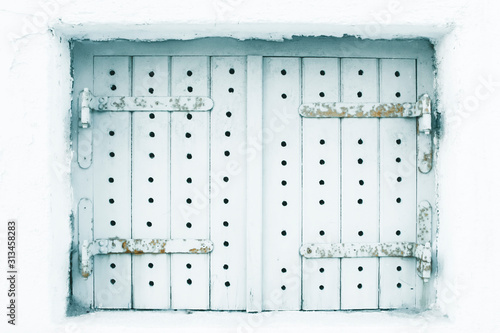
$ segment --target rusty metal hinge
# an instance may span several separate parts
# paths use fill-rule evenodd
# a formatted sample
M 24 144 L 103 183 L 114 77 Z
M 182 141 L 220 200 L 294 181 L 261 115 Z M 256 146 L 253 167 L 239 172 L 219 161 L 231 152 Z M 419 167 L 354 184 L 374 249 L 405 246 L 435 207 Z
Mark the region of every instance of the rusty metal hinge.
M 184 112 L 211 111 L 214 105 L 213 100 L 207 97 L 197 96 L 131 96 L 94 96 L 86 87 L 81 94 L 81 114 L 85 113 L 85 115 L 91 111 L 109 111 L 113 112 L 120 111 L 136 111 L 150 112 L 154 111 L 179 112 Z
M 420 172 L 425 174 L 430 172 L 432 168 L 433 160 L 433 150 L 432 127 L 431 105 L 431 101 L 428 95 L 423 95 L 419 101 L 421 101 L 419 108 L 421 108 L 421 115 L 418 119 L 417 128 L 418 128 L 417 139 L 417 158 L 418 168 Z
M 431 101 L 429 95 L 425 94 L 420 97 L 416 103 L 352 103 L 330 102 L 319 102 L 302 104 L 299 108 L 299 113 L 302 117 L 311 118 L 418 118 L 417 146 L 418 150 L 417 156 L 418 170 L 423 174 L 429 173 L 432 168 L 433 160 Z
M 84 169 L 89 168 L 92 163 L 93 142 L 92 138 L 91 119 L 91 111 L 104 112 L 104 111 L 117 112 L 204 112 L 211 111 L 214 105 L 213 100 L 207 97 L 193 96 L 172 96 L 168 97 L 156 96 L 135 97 L 119 96 L 94 96 L 87 87 L 80 93 L 79 104 L 79 118 L 77 160 L 80 167 Z
M 417 221 L 417 242 L 401 242 L 379 243 L 337 243 L 331 244 L 327 243 L 321 244 L 305 244 L 300 247 L 300 254 L 306 258 L 352 258 L 387 257 L 415 257 L 417 260 L 417 271 L 420 277 L 426 282 L 430 279 L 432 255 L 431 242 L 431 232 L 432 210 L 431 205 L 426 201 L 419 203 Z
M 80 94 L 80 111 L 79 124 L 81 128 L 89 128 L 91 119 L 90 114 L 90 104 L 92 100 L 92 96 L 88 88 L 85 88 Z
M 93 267 L 92 257 L 96 255 L 119 254 L 132 254 L 136 255 L 149 254 L 170 254 L 174 253 L 193 254 L 206 254 L 212 252 L 213 248 L 213 241 L 202 239 L 98 239 L 93 241 L 84 240 L 81 245 L 80 250 L 80 267 L 82 276 L 86 278 L 92 273 Z
M 315 118 L 409 118 L 421 117 L 425 109 L 425 105 L 430 105 L 430 99 L 428 95 L 424 94 L 416 103 L 354 103 L 332 102 L 318 102 L 302 104 L 299 108 L 299 113 L 302 117 Z
M 86 88 L 79 94 L 79 125 L 77 129 L 77 159 L 79 166 L 83 169 L 89 168 L 92 162 L 92 143 L 91 112 L 91 108 L 92 96 L 88 88 Z

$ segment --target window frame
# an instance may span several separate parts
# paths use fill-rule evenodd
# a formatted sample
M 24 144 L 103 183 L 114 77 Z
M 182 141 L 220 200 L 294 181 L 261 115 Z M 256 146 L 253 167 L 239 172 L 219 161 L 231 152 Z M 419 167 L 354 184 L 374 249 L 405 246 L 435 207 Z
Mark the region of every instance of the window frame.
M 74 83 L 72 109 L 72 133 L 77 133 L 79 118 L 78 94 L 86 87 L 93 87 L 93 70 L 85 70 L 93 67 L 93 56 L 174 56 L 178 55 L 221 56 L 245 56 L 254 60 L 253 64 L 257 70 L 260 57 L 296 57 L 381 58 L 416 59 L 417 67 L 417 97 L 427 92 L 434 102 L 433 69 L 433 59 L 434 51 L 431 43 L 425 40 L 362 40 L 354 38 L 310 37 L 298 37 L 282 42 L 257 40 L 241 41 L 229 38 L 212 37 L 186 41 L 136 42 L 122 40 L 102 42 L 79 41 L 72 44 L 72 58 Z M 72 287 L 72 302 L 90 310 L 94 308 L 93 286 L 92 279 L 83 279 L 79 267 L 79 244 L 85 239 L 92 239 L 92 226 L 81 224 L 78 220 L 78 199 L 88 196 L 89 189 L 79 186 L 88 176 L 81 173 L 78 165 L 77 154 L 73 154 L 72 165 L 73 205 L 73 213 L 76 217 L 74 230 L 72 263 L 71 267 Z M 417 308 L 426 309 L 435 300 L 435 291 L 433 287 L 437 265 L 435 246 L 435 240 L 437 221 L 434 213 L 432 224 L 433 270 L 430 281 L 425 284 L 417 282 Z M 417 202 L 427 199 L 435 209 L 436 198 L 435 193 L 434 168 L 427 174 L 419 174 L 417 178 L 418 185 Z M 249 176 L 261 178 L 262 172 L 257 169 L 262 166 L 262 155 L 259 160 L 253 162 L 248 168 Z M 248 251 L 247 262 L 254 262 L 263 256 L 262 249 Z M 257 203 L 257 209 L 247 209 L 247 220 L 256 218 L 260 213 Z M 246 80 L 250 84 L 262 84 L 262 78 L 257 75 L 253 75 Z M 251 233 L 246 237 L 250 244 L 260 244 L 262 240 L 255 239 L 255 234 Z M 248 99 L 258 100 L 263 95 L 258 93 L 259 89 L 251 95 L 249 90 Z M 247 190 L 255 194 L 260 189 L 258 185 L 249 185 Z M 262 309 L 255 304 L 246 311 L 258 312 Z M 248 123 L 249 132 L 256 134 L 256 129 L 251 130 L 252 124 Z M 75 152 L 77 148 L 76 135 L 72 135 L 76 143 L 73 147 Z M 253 125 L 258 125 L 260 119 L 253 119 Z M 255 205 L 254 201 L 247 205 Z M 258 285 L 259 281 L 252 281 Z M 248 132 L 247 137 L 253 134 Z

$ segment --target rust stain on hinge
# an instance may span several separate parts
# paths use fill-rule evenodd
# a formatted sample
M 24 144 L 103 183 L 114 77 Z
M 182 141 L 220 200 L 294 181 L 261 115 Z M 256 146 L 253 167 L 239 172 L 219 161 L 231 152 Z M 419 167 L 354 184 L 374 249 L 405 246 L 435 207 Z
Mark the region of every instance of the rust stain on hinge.
M 131 250 L 129 247 L 128 241 L 127 240 L 123 240 L 125 241 L 122 241 L 122 247 L 125 251 L 124 253 L 128 254 L 132 254 L 139 255 L 144 254 L 144 251 L 142 250 L 136 250 L 138 249 Z
M 119 101 L 116 101 L 111 104 L 117 109 L 122 110 L 124 109 L 126 104 L 125 101 L 125 97 L 120 97 Z
M 429 153 L 424 153 L 423 155 L 422 162 L 427 164 L 427 168 L 430 169 L 432 168 L 433 157 L 433 153 L 431 152 Z
M 147 105 L 147 101 L 143 98 L 138 98 L 134 99 L 134 102 L 137 107 L 145 108 Z M 158 101 L 157 102 L 158 104 Z
M 84 278 L 88 278 L 92 272 L 93 258 L 96 255 L 119 254 L 132 254 L 137 255 L 150 254 L 197 253 L 201 254 L 210 253 L 213 249 L 213 242 L 207 239 L 129 239 L 109 238 L 107 239 L 99 239 L 91 241 L 84 240 L 81 246 L 80 261 L 81 273 Z
M 194 104 L 185 104 L 187 103 L 182 104 L 180 103 L 181 99 L 180 98 L 170 99 L 170 102 L 173 103 L 172 105 L 175 109 L 185 111 L 200 109 L 205 106 L 204 101 L 204 99 L 200 97 L 195 97 L 194 102 L 195 100 Z
M 202 246 L 204 247 L 197 248 L 193 248 L 189 250 L 189 252 L 194 253 L 207 253 L 211 252 L 211 248 L 207 246 Z
M 399 117 L 403 116 L 404 112 L 404 107 L 400 104 L 387 104 L 389 105 L 382 104 L 384 105 L 379 105 L 375 110 L 371 110 L 370 112 L 370 116 L 373 117 Z
M 314 103 L 302 104 L 299 109 L 299 113 L 304 117 L 321 118 L 387 118 L 410 117 L 414 117 L 418 115 L 415 111 L 414 104 L 408 103 L 369 103 L 361 104 L 351 103 L 329 102 L 321 103 L 318 102 Z

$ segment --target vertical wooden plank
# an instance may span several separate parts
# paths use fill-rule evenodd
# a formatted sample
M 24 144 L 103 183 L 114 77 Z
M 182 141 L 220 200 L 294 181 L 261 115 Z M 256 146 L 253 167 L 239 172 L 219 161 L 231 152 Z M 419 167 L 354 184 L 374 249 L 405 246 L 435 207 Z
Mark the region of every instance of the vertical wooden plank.
M 214 57 L 211 61 L 211 80 L 212 84 L 211 93 L 215 103 L 211 115 L 211 219 L 210 238 L 216 245 L 211 255 L 211 309 L 218 310 L 244 310 L 246 306 L 246 265 L 244 260 L 246 253 L 246 158 L 245 151 L 239 149 L 246 141 L 246 59 L 242 57 Z M 229 242 L 229 246 L 219 246 L 225 242 Z
M 263 200 L 262 149 L 263 109 L 262 108 L 263 60 L 262 56 L 247 56 L 247 139 L 244 148 L 246 152 L 247 166 L 247 204 L 246 208 L 247 218 L 247 252 L 246 256 L 247 266 L 247 303 L 246 308 L 247 312 L 258 312 L 262 311 L 262 280 L 263 276 L 262 239 Z
M 379 145 L 379 119 L 342 119 L 342 135 L 342 242 L 351 243 L 379 242 L 379 163 L 378 159 Z M 341 309 L 373 309 L 378 307 L 378 258 L 364 258 L 362 259 L 342 259 L 341 266 Z M 342 102 L 378 102 L 378 63 L 376 59 L 342 59 L 341 68 Z
M 173 112 L 171 118 L 171 238 L 184 238 L 205 239 L 209 238 L 209 120 L 210 114 L 205 112 Z M 209 254 L 173 254 L 171 258 L 171 305 L 173 309 L 209 309 Z M 209 61 L 208 57 L 173 57 L 171 61 L 172 95 L 177 96 L 208 96 L 208 71 Z M 215 247 L 226 246 L 224 244 L 214 244 Z M 215 200 L 223 200 L 221 197 Z
M 94 238 L 131 238 L 131 184 L 130 113 L 126 112 L 115 113 L 109 112 L 95 112 L 94 117 L 93 145 L 94 149 Z M 97 308 L 131 308 L 131 260 L 130 255 L 99 255 L 94 258 L 95 303 Z M 119 96 L 130 96 L 130 57 L 94 57 L 94 93 L 98 95 Z
M 386 242 L 407 241 L 416 242 L 416 126 L 415 119 L 381 119 L 380 124 L 380 242 Z M 415 308 L 415 290 L 416 264 L 414 258 L 380 258 L 380 308 Z M 416 102 L 416 95 L 415 60 L 409 59 L 381 59 L 380 64 L 380 88 L 381 102 Z
M 300 58 L 264 58 L 263 133 L 263 182 L 265 187 L 263 197 L 263 247 L 264 255 L 263 264 L 264 268 L 263 277 L 263 305 L 265 310 L 299 310 L 301 306 L 301 260 L 298 250 L 301 244 L 301 120 L 297 110 L 300 103 Z
M 147 238 L 170 238 L 170 112 L 133 112 L 132 117 L 132 237 L 136 239 Z M 139 309 L 167 309 L 170 305 L 170 255 L 161 254 L 159 255 L 146 254 L 132 257 L 133 307 Z M 169 96 L 169 57 L 133 57 L 133 96 Z
M 415 129 L 415 120 L 407 119 L 383 119 L 381 123 L 380 136 L 381 153 L 380 216 L 380 242 L 386 242 L 405 241 L 414 242 L 416 233 L 416 221 L 415 217 L 416 203 L 416 194 L 415 163 L 408 161 L 416 154 Z M 416 263 L 414 258 L 380 258 L 380 308 L 413 308 L 415 304 L 415 291 Z
M 416 65 L 414 59 L 380 59 L 380 101 L 386 103 L 405 103 L 403 102 L 415 103 L 417 99 L 416 92 Z
M 303 117 L 302 158 L 303 172 L 302 187 L 303 212 L 302 233 L 303 243 L 340 243 L 340 120 L 334 118 L 316 119 Z M 332 310 L 340 308 L 340 259 L 303 259 L 302 284 L 304 310 Z M 339 101 L 339 60 L 334 58 L 303 58 L 303 103 L 327 101 Z
M 79 103 L 78 94 L 85 88 L 90 88 L 93 92 L 93 57 L 89 51 L 75 45 L 72 53 L 75 79 L 74 84 L 74 97 L 72 103 L 72 132 L 73 138 L 76 138 L 78 147 L 85 147 L 88 151 L 92 144 L 92 138 L 93 126 L 89 127 L 88 135 L 81 135 L 76 133 L 79 131 L 79 116 L 77 110 L 79 110 Z M 72 251 L 72 301 L 75 305 L 89 309 L 94 307 L 94 276 L 86 277 L 81 276 L 80 263 L 80 251 Z M 74 202 L 73 203 L 73 213 L 80 212 L 80 201 L 88 199 L 93 202 L 93 163 L 87 169 L 82 169 L 79 164 L 79 158 L 77 155 L 80 148 L 75 148 L 78 150 L 73 154 L 72 169 L 72 185 Z M 90 219 L 75 219 L 74 234 L 72 248 L 79 249 L 80 244 L 93 239 L 93 207 Z

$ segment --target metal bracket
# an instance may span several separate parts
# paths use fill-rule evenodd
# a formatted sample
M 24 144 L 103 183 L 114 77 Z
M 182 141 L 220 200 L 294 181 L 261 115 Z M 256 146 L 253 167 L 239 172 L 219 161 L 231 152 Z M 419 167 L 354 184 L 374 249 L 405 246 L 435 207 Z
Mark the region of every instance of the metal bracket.
M 132 254 L 136 255 L 149 254 L 169 254 L 173 253 L 196 254 L 206 254 L 212 252 L 213 248 L 213 242 L 209 240 L 197 239 L 100 239 L 93 241 L 84 240 L 81 245 L 80 252 L 80 267 L 82 276 L 85 278 L 89 277 L 93 269 L 92 257 L 96 255 L 117 254 Z
M 418 119 L 417 128 L 418 128 L 417 139 L 417 158 L 418 168 L 420 172 L 425 174 L 430 172 L 432 168 L 433 160 L 432 126 L 431 107 L 431 101 L 429 96 L 425 94 L 420 99 L 417 105 L 420 110 L 422 114 Z
M 79 125 L 77 131 L 77 157 L 78 163 L 81 168 L 85 169 L 89 168 L 92 162 L 92 143 L 91 112 L 92 95 L 89 90 L 90 89 L 85 88 L 80 94 L 79 99 Z
M 319 102 L 302 104 L 299 108 L 299 113 L 302 117 L 315 118 L 413 118 L 422 116 L 424 108 L 422 107 L 430 97 L 424 95 L 415 103 L 352 103 L 330 102 Z
M 426 201 L 419 203 L 418 212 L 418 218 L 417 237 L 418 243 L 412 242 L 367 243 L 306 244 L 302 245 L 300 249 L 300 253 L 303 257 L 311 259 L 312 258 L 318 259 L 323 258 L 356 258 L 379 257 L 415 257 L 417 260 L 417 270 L 420 277 L 426 282 L 429 280 L 431 271 L 431 260 L 432 254 L 430 242 L 430 229 L 432 217 L 430 204 Z
M 359 103 L 319 102 L 302 104 L 299 108 L 299 113 L 302 117 L 311 118 L 418 118 L 417 145 L 418 151 L 417 158 L 418 168 L 421 173 L 429 173 L 432 168 L 433 158 L 431 99 L 426 93 L 420 97 L 416 103 Z
M 156 96 L 133 97 L 125 96 L 93 96 L 89 90 L 85 88 L 82 93 L 81 114 L 83 115 L 85 106 L 85 114 L 89 114 L 89 110 L 98 111 L 138 111 L 149 112 L 153 111 L 180 112 L 184 112 L 211 111 L 214 105 L 213 100 L 207 97 L 193 96 L 172 96 L 168 97 Z
M 80 106 L 80 111 L 79 124 L 81 128 L 89 128 L 91 119 L 90 114 L 90 105 L 92 101 L 92 96 L 88 88 L 85 88 L 80 94 L 80 100 L 79 98 Z
M 214 105 L 213 100 L 207 97 L 192 96 L 192 97 L 177 96 L 167 97 L 153 97 L 149 96 L 143 97 L 134 97 L 120 96 L 116 97 L 102 96 L 94 96 L 87 87 L 80 93 L 79 104 L 79 114 L 78 145 L 77 158 L 79 166 L 84 169 L 89 168 L 92 163 L 92 153 L 93 149 L 92 144 L 91 111 L 130 112 L 195 112 L 202 112 L 211 111 Z

